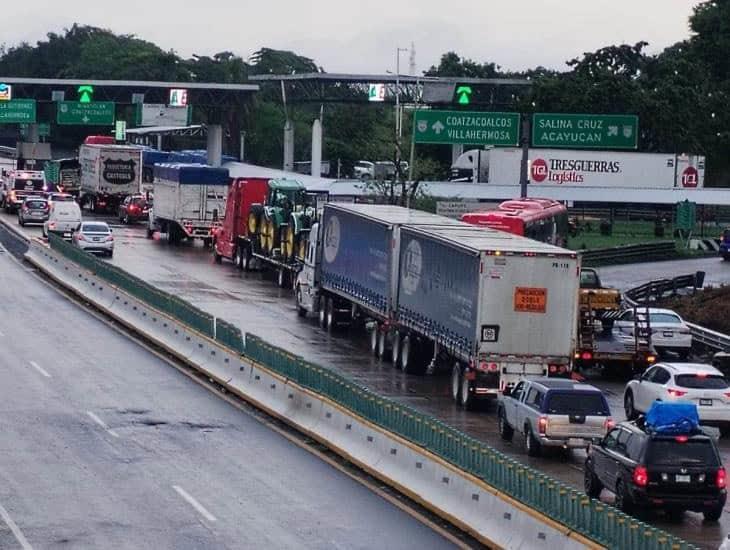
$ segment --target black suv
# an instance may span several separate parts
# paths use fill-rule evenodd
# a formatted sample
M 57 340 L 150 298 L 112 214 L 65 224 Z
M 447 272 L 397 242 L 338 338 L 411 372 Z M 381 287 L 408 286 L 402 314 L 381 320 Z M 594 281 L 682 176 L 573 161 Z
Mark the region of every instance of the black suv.
M 628 514 L 639 508 L 663 508 L 672 519 L 680 519 L 685 510 L 702 512 L 706 521 L 717 521 L 721 516 L 726 500 L 726 473 L 713 439 L 699 430 L 687 435 L 662 435 L 646 431 L 641 420 L 633 422 L 622 422 L 609 432 L 601 443 L 590 446 L 584 467 L 584 488 L 589 497 L 598 498 L 604 487 L 616 495 L 615 506 Z

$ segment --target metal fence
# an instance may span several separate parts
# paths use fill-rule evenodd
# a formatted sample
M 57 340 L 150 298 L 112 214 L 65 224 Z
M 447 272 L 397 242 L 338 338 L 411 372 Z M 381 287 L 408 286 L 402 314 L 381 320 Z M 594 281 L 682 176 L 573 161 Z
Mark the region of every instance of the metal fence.
M 197 330 L 204 332 L 221 344 L 310 390 L 328 398 L 365 419 L 437 455 L 459 468 L 479 478 L 489 485 L 599 544 L 612 548 L 631 548 L 635 550 L 683 550 L 696 548 L 680 539 L 628 516 L 605 504 L 589 498 L 579 491 L 505 455 L 486 444 L 428 415 L 379 395 L 339 374 L 272 345 L 252 334 L 246 334 L 245 345 L 238 328 L 220 319 L 216 319 L 181 300 L 157 289 L 139 279 L 68 244 L 52 235 L 49 241 L 53 249 L 88 269 L 101 278 Z
M 621 246 L 602 249 L 597 249 L 580 252 L 583 265 L 588 266 L 596 266 L 637 262 L 646 262 L 670 259 L 678 256 L 675 241 L 659 241 L 653 243 Z
M 640 286 L 629 290 L 625 292 L 625 301 L 631 305 L 644 304 L 658 301 L 664 298 L 677 295 L 678 289 L 690 287 L 694 290 L 703 287 L 705 272 L 700 271 L 694 274 L 676 277 L 672 279 L 666 279 L 651 281 Z M 730 336 L 709 329 L 692 323 L 687 323 L 693 337 L 693 341 L 714 350 L 721 351 L 730 351 Z

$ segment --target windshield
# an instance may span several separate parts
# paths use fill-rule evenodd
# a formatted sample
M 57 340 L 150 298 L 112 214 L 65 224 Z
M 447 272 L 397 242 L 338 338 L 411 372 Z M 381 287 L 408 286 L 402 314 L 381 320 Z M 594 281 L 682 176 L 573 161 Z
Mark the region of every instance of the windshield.
M 682 322 L 680 318 L 677 315 L 669 313 L 650 313 L 650 323 L 671 324 L 681 324 Z
M 100 224 L 84 224 L 82 227 L 82 232 L 87 233 L 110 233 L 108 226 Z
M 653 440 L 650 446 L 649 461 L 652 465 L 668 466 L 697 465 L 701 465 L 713 467 L 717 466 L 717 458 L 710 441 L 706 439 L 692 440 L 684 442 L 680 442 L 673 439 L 662 440 Z
M 594 272 L 582 270 L 580 273 L 580 288 L 597 288 L 599 285 L 597 276 Z
M 728 383 L 724 377 L 719 375 L 711 375 L 699 376 L 694 374 L 676 375 L 675 378 L 676 386 L 693 389 L 728 389 Z
M 16 178 L 14 181 L 14 189 L 18 191 L 29 190 L 38 191 L 42 191 L 44 187 L 44 181 L 41 179 L 26 179 Z
M 609 412 L 607 407 L 601 394 L 596 392 L 584 392 L 556 393 L 550 392 L 546 409 L 548 414 L 584 415 L 585 416 L 608 416 Z
M 26 207 L 34 209 L 45 208 L 46 204 L 46 201 L 39 200 L 36 200 L 32 201 L 26 201 Z

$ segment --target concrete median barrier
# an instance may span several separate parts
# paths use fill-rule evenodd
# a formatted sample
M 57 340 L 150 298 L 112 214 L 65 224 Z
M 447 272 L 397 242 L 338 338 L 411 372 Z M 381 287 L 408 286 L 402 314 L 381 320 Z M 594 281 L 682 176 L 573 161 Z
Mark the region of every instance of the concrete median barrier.
M 26 258 L 58 282 L 118 321 L 132 328 L 248 402 L 287 423 L 319 442 L 491 547 L 530 549 L 560 548 L 566 550 L 589 547 L 597 548 L 603 545 L 554 520 L 550 515 L 533 509 L 489 485 L 483 480 L 461 469 L 422 446 L 383 428 L 381 423 L 368 420 L 346 404 L 346 395 L 352 385 L 337 380 L 320 367 L 305 364 L 297 358 L 284 357 L 280 369 L 272 369 L 238 353 L 169 316 L 70 261 L 59 252 L 32 242 Z M 340 402 L 307 388 L 319 386 L 295 382 L 286 369 L 302 370 L 302 379 L 344 389 Z M 381 406 L 390 408 L 383 415 L 406 415 L 406 409 L 365 391 L 355 390 L 356 395 L 375 410 Z M 528 468 L 514 462 L 515 475 L 526 483 L 539 483 Z M 596 507 L 596 502 L 581 498 L 578 506 Z M 661 546 L 644 544 L 635 547 L 641 550 L 655 550 Z M 682 549 L 690 547 L 684 543 L 667 547 Z

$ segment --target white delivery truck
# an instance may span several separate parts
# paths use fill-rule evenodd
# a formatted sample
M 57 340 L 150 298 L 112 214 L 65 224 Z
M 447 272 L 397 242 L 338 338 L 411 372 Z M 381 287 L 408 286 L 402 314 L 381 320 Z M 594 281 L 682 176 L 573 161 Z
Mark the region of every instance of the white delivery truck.
M 532 189 L 549 186 L 648 189 L 691 189 L 704 187 L 705 157 L 697 155 L 577 150 L 532 148 L 529 152 L 529 178 Z M 450 180 L 496 185 L 512 185 L 519 188 L 522 150 L 517 148 L 492 148 L 494 149 L 465 151 L 452 165 Z
M 118 206 L 126 196 L 140 193 L 142 173 L 142 148 L 136 146 L 101 144 L 82 144 L 79 149 L 80 179 L 79 201 L 82 207 L 87 206 L 90 211 L 108 212 L 116 214 Z
M 524 377 L 570 376 L 576 334 L 580 263 L 577 253 L 522 237 L 389 205 L 350 205 L 326 203 L 321 221 L 312 228 L 309 250 L 295 286 L 299 314 L 315 313 L 326 330 L 358 320 L 371 327 L 371 350 L 383 359 L 389 346 L 391 360 L 405 372 L 420 373 L 446 368 L 451 372 L 452 397 L 467 409 L 479 398 L 492 398 Z
M 230 182 L 228 170 L 224 168 L 217 168 L 199 164 L 186 164 L 169 163 L 154 165 L 154 180 L 153 185 L 154 205 L 149 214 L 147 237 L 151 238 L 155 230 L 167 235 L 168 242 L 174 244 L 183 239 L 202 239 L 206 246 L 211 246 L 215 232 L 219 227 L 225 215 L 226 199 Z

